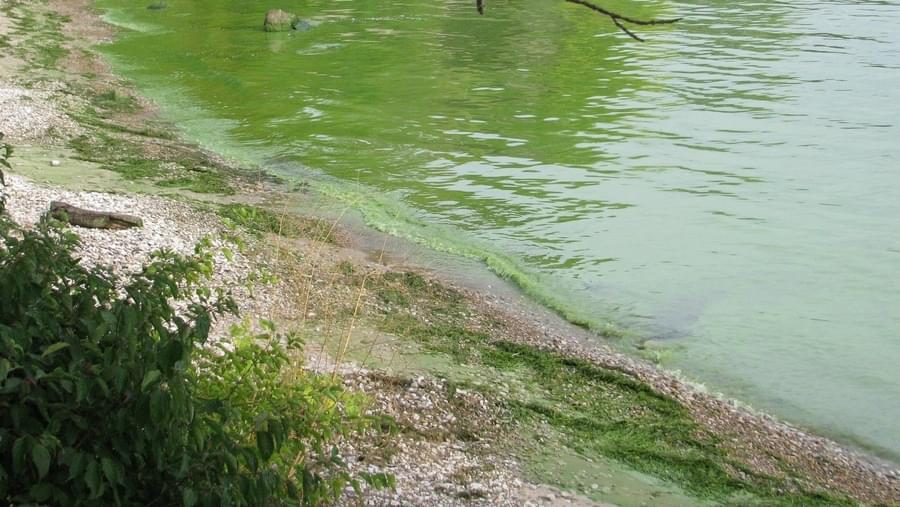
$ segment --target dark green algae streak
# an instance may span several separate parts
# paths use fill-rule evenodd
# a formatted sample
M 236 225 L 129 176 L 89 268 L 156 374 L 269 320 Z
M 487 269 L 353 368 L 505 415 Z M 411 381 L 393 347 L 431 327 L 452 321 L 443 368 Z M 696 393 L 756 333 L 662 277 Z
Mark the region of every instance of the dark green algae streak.
M 347 266 L 337 266 L 347 284 L 360 285 L 365 277 L 370 294 L 387 306 L 367 322 L 376 329 L 401 340 L 383 337 L 351 344 L 349 350 L 359 350 L 357 359 L 376 366 L 391 365 L 413 376 L 423 370 L 448 379 L 454 389 L 478 389 L 499 400 L 521 440 L 512 444 L 515 453 L 526 458 L 526 467 L 536 481 L 552 483 L 602 501 L 611 501 L 622 506 L 637 505 L 679 506 L 684 505 L 800 506 L 857 505 L 848 499 L 806 489 L 804 477 L 796 475 L 787 464 L 775 460 L 784 471 L 778 478 L 753 471 L 721 447 L 721 439 L 698 425 L 685 407 L 625 374 L 596 366 L 588 361 L 538 349 L 532 346 L 495 339 L 485 332 L 469 330 L 459 317 L 471 311 L 465 298 L 455 290 L 427 280 L 415 273 L 393 272 L 371 279 Z M 371 343 L 394 344 L 408 342 L 417 345 L 412 349 L 393 348 L 373 354 Z M 662 479 L 657 484 L 647 478 L 633 479 L 628 470 Z M 603 466 L 606 459 L 620 465 Z

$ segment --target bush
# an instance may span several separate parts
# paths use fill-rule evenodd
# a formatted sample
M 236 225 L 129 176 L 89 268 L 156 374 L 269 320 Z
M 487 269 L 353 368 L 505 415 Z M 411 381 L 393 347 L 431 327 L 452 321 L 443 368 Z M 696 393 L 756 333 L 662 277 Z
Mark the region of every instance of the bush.
M 0 504 L 107 505 L 317 505 L 334 499 L 347 484 L 357 485 L 344 466 L 334 444 L 338 436 L 367 427 L 370 419 L 362 415 L 361 399 L 350 396 L 328 380 L 292 367 L 290 353 L 300 345 L 289 337 L 277 336 L 269 323 L 262 334 L 251 336 L 246 328 L 238 328 L 236 344 L 231 350 L 206 344 L 212 320 L 237 309 L 228 294 L 208 290 L 200 284 L 212 271 L 212 255 L 200 246 L 192 257 L 160 252 L 137 274 L 122 281 L 105 268 L 85 270 L 70 253 L 78 239 L 47 224 L 26 232 L 0 216 L 0 495 Z M 390 477 L 364 477 L 378 486 L 390 483 Z M 187 306 L 177 312 L 173 300 Z

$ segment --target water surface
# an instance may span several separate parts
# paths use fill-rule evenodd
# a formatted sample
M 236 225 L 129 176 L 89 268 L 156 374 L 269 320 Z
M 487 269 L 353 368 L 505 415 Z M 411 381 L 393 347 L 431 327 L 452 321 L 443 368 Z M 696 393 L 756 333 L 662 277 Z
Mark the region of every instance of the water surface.
M 573 319 L 602 328 L 610 322 L 627 333 L 618 343 L 627 350 L 642 341 L 669 366 L 730 396 L 900 461 L 900 230 L 900 4 L 877 1 L 734 1 L 609 2 L 632 15 L 684 15 L 675 27 L 639 31 L 650 40 L 642 45 L 616 32 L 610 22 L 564 2 L 530 0 L 490 4 L 486 17 L 478 17 L 470 0 L 437 2 L 182 0 L 161 11 L 147 10 L 141 1 L 101 0 L 109 19 L 129 28 L 107 51 L 121 72 L 134 80 L 191 137 L 222 152 L 294 177 L 315 178 L 338 197 L 352 196 L 375 225 L 456 252 L 479 257 Z M 310 31 L 269 35 L 259 29 L 266 8 L 292 9 L 312 22 Z

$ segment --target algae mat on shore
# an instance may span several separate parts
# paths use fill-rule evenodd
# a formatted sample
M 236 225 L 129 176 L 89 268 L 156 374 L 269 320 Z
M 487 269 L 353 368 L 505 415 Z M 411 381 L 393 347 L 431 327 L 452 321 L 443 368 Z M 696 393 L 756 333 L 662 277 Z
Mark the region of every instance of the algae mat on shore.
M 522 461 L 531 479 L 618 505 L 673 507 L 684 505 L 809 506 L 855 505 L 851 500 L 819 491 L 787 464 L 775 460 L 783 470 L 773 474 L 756 471 L 731 453 L 722 438 L 705 430 L 682 405 L 629 376 L 577 358 L 496 338 L 505 325 L 473 309 L 469 300 L 460 292 L 410 272 L 392 272 L 374 276 L 355 273 L 348 264 L 337 266 L 339 283 L 358 287 L 368 304 L 364 310 L 339 304 L 309 323 L 308 347 L 323 347 L 334 355 L 404 376 L 433 375 L 447 379 L 454 390 L 478 390 L 494 399 L 507 423 L 500 439 Z M 487 428 L 473 428 L 462 421 L 448 426 L 449 438 L 465 442 L 479 440 Z M 348 317 L 356 321 L 352 333 L 346 331 Z
M 534 0 L 493 6 L 480 18 L 470 2 L 184 1 L 149 11 L 143 2 L 99 0 L 107 18 L 124 28 L 118 41 L 102 50 L 191 137 L 217 150 L 288 176 L 314 176 L 337 197 L 355 201 L 373 225 L 448 250 L 478 257 L 572 319 L 604 329 L 609 321 L 626 330 L 623 348 L 642 341 L 669 366 L 755 406 L 895 459 L 900 457 L 898 426 L 900 287 L 897 198 L 900 126 L 892 104 L 900 102 L 899 6 L 888 2 L 609 1 L 608 5 L 636 16 L 678 14 L 686 19 L 673 27 L 643 30 L 647 44 L 630 41 L 605 20 L 567 3 Z M 306 32 L 269 34 L 261 30 L 265 10 L 281 7 L 310 21 Z

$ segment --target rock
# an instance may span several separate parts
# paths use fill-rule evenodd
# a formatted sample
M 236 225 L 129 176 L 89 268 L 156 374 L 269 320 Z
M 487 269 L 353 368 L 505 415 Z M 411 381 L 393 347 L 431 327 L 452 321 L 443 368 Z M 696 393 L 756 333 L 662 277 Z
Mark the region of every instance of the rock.
M 294 28 L 295 23 L 299 22 L 299 18 L 295 15 L 279 9 L 267 11 L 264 23 L 264 31 L 271 32 L 289 31 Z
M 312 28 L 312 24 L 308 21 L 303 19 L 297 18 L 292 24 L 292 28 L 296 31 L 306 31 Z
M 51 166 L 56 167 L 57 167 L 61 165 L 61 162 L 58 160 L 52 160 L 51 162 Z

